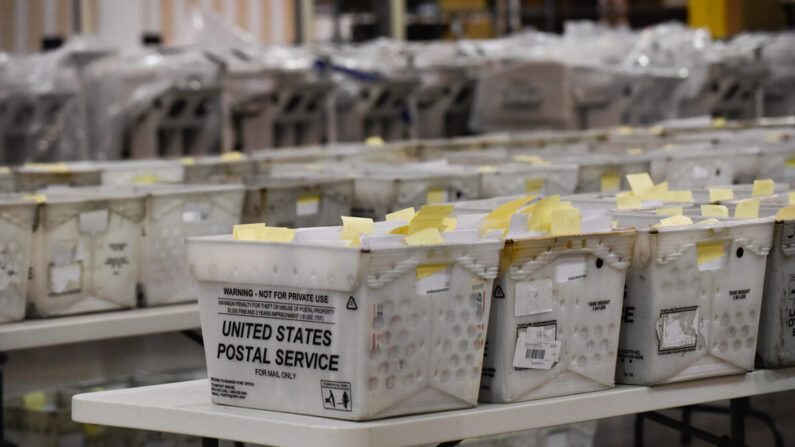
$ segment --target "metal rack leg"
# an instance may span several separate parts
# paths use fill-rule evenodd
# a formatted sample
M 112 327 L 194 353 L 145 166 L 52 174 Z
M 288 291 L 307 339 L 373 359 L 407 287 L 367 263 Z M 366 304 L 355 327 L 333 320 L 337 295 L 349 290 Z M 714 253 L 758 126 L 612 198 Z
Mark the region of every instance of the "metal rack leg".
M 202 438 L 202 447 L 218 447 L 219 445 L 219 441 L 218 439 L 208 438 Z
M 635 418 L 634 427 L 634 447 L 644 447 L 644 414 L 636 414 Z
M 692 407 L 688 406 L 682 408 L 682 423 L 691 427 L 692 423 Z M 680 444 L 683 446 L 690 446 L 692 443 L 692 436 L 688 433 L 682 431 L 680 438 Z
M 743 398 L 731 399 L 730 402 L 731 438 L 731 446 L 745 446 L 745 417 L 748 412 L 750 405 L 748 396 Z
M 3 387 L 4 383 L 4 367 L 7 360 L 7 357 L 4 352 L 0 352 L 0 447 L 16 447 L 12 442 L 6 441 L 5 436 L 4 430 L 5 426 L 4 415 L 4 411 L 2 406 L 4 402 L 4 391 Z

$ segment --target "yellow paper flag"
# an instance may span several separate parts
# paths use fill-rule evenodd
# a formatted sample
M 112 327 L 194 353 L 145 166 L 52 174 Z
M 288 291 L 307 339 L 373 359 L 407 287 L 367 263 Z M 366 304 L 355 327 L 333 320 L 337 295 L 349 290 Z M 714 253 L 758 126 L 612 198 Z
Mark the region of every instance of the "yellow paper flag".
M 780 209 L 775 216 L 775 220 L 791 220 L 795 219 L 795 206 L 787 206 Z
M 630 135 L 634 134 L 634 128 L 630 126 L 620 126 L 617 132 L 621 135 Z
M 631 192 L 624 192 L 616 195 L 617 205 L 618 209 L 637 209 L 642 207 L 642 202 L 640 198 L 633 196 Z
M 407 236 L 404 239 L 405 243 L 410 246 L 431 245 L 443 244 L 443 239 L 439 230 L 435 227 L 428 227 Z
M 613 191 L 619 189 L 619 181 L 620 179 L 618 174 L 614 173 L 606 173 L 601 175 L 601 191 L 605 192 L 606 191 Z
M 788 204 L 792 205 L 795 204 L 795 192 L 790 192 L 788 195 Z
M 485 166 L 481 166 L 477 169 L 477 173 L 494 173 L 499 172 L 497 168 L 492 166 L 484 165 Z
M 726 118 L 722 117 L 717 117 L 712 120 L 712 127 L 721 128 L 726 126 Z
M 513 200 L 499 206 L 486 216 L 485 223 L 480 232 L 481 236 L 491 230 L 501 229 L 505 234 L 510 224 L 511 216 L 524 206 L 526 204 L 536 198 L 538 196 L 532 195 Z
M 627 154 L 630 155 L 639 155 L 643 153 L 645 151 L 641 148 L 631 148 L 627 150 Z
M 50 173 L 68 173 L 69 171 L 68 166 L 63 162 L 59 162 L 57 163 L 26 163 L 25 166 L 43 171 Z
M 234 225 L 233 230 L 233 240 L 242 240 L 253 241 L 262 240 L 266 226 L 266 223 L 255 223 L 253 224 L 244 224 Z
M 369 146 L 382 146 L 386 143 L 385 142 L 382 137 L 378 136 L 371 136 L 365 139 L 365 144 Z
M 665 192 L 663 201 L 668 202 L 693 202 L 693 198 L 692 191 L 686 190 L 673 190 Z
M 343 227 L 341 233 L 341 240 L 348 240 L 352 241 L 351 246 L 356 246 L 360 245 L 360 241 L 359 236 L 362 234 L 370 234 L 373 232 L 374 224 L 372 218 L 365 218 L 345 216 L 341 216 L 343 223 Z
M 725 253 L 725 244 L 721 241 L 717 241 L 713 242 L 703 242 L 697 244 L 697 252 L 698 264 L 702 264 L 723 257 Z
M 551 164 L 539 156 L 535 155 L 516 155 L 512 157 L 515 162 L 530 163 L 535 166 L 546 166 Z
M 539 193 L 542 189 L 545 183 L 545 179 L 538 179 L 534 180 L 527 180 L 525 183 L 525 192 L 528 194 L 534 194 Z
M 560 208 L 552 211 L 550 217 L 550 234 L 553 236 L 575 234 L 581 233 L 581 217 L 578 209 L 574 208 Z
M 456 229 L 457 225 L 457 218 L 446 218 L 448 217 L 444 218 L 442 222 L 445 226 L 444 232 L 450 231 L 454 231 Z
M 441 188 L 432 188 L 427 191 L 426 199 L 426 203 L 429 205 L 446 202 L 446 191 Z
M 733 200 L 733 190 L 729 189 L 711 188 L 709 190 L 710 202 L 718 202 L 722 201 Z
M 795 168 L 795 158 L 788 158 L 786 161 L 786 167 L 789 168 Z
M 735 210 L 735 218 L 758 218 L 759 206 L 759 199 L 752 199 L 743 201 L 737 203 Z
M 634 195 L 639 197 L 645 192 L 655 186 L 649 174 L 647 173 L 638 173 L 636 174 L 628 174 L 626 177 L 630 185 L 632 191 Z
M 665 215 L 663 216 L 679 215 L 683 214 L 683 208 L 681 207 L 669 207 L 665 208 L 660 208 L 656 210 L 656 215 Z
M 27 393 L 23 396 L 23 405 L 25 409 L 35 411 L 41 411 L 45 409 L 46 403 L 46 394 L 42 391 L 35 391 Z
M 729 211 L 727 207 L 722 205 L 714 205 L 703 204 L 701 207 L 701 213 L 703 217 L 718 217 L 729 218 Z
M 553 195 L 545 198 L 536 203 L 535 209 L 528 222 L 528 231 L 550 231 L 550 222 L 551 212 L 559 207 L 560 203 L 560 195 Z
M 181 160 L 182 164 L 187 166 L 195 164 L 195 159 L 192 157 L 183 157 Z
M 388 232 L 390 234 L 398 234 L 407 235 L 408 233 L 409 226 L 408 225 L 404 225 L 404 226 L 397 227 L 393 229 Z
M 0 174 L 7 174 L 11 173 L 11 169 L 7 166 L 0 166 Z
M 769 179 L 763 180 L 755 180 L 753 184 L 752 197 L 755 197 L 771 195 L 774 193 L 775 184 L 773 180 Z
M 413 207 L 409 207 L 386 215 L 386 221 L 400 220 L 404 220 L 408 222 L 416 215 L 415 211 Z
M 416 213 L 414 217 L 409 222 L 409 227 L 408 234 L 412 234 L 422 230 L 428 227 L 435 227 L 438 231 L 442 231 L 446 228 L 446 224 L 444 222 L 444 218 L 450 215 L 453 211 L 453 205 L 426 205 L 421 207 L 420 211 Z
M 133 178 L 133 183 L 136 184 L 153 184 L 158 183 L 159 180 L 158 180 L 157 176 L 149 174 L 145 174 L 147 175 L 139 175 Z
M 673 216 L 662 219 L 659 223 L 654 226 L 656 227 L 662 227 L 684 225 L 688 225 L 693 223 L 689 217 L 681 215 L 676 215 L 678 216 Z
M 226 152 L 221 154 L 220 157 L 221 161 L 226 162 L 232 162 L 241 160 L 243 157 L 242 153 L 238 151 L 232 151 L 230 152 Z
M 424 265 L 417 266 L 416 270 L 417 280 L 420 280 L 439 272 L 440 272 L 448 268 L 448 264 L 430 264 Z
M 47 199 L 46 195 L 42 194 L 30 194 L 32 195 L 27 195 L 23 196 L 23 200 L 28 200 L 36 202 L 38 204 L 42 203 L 46 203 Z

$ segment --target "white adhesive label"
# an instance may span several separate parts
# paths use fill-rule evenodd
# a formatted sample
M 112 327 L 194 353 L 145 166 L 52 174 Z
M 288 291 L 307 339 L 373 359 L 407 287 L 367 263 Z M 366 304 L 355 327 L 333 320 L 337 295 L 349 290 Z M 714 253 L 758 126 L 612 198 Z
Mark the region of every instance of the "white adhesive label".
M 553 432 L 548 434 L 547 440 L 546 447 L 569 447 L 568 440 L 568 436 L 567 432 L 563 431 Z
M 451 274 L 449 266 L 439 271 L 429 275 L 416 281 L 416 292 L 421 295 L 426 295 L 444 292 L 450 289 L 450 278 Z
M 58 295 L 79 292 L 82 288 L 82 262 L 75 262 L 70 264 L 60 265 L 50 265 L 49 274 L 50 294 Z
M 109 213 L 107 209 L 101 209 L 103 210 L 98 210 L 81 213 L 79 216 L 79 232 L 85 234 L 93 234 L 105 232 L 107 230 Z
M 306 216 L 318 214 L 320 205 L 320 194 L 309 194 L 300 197 L 296 203 L 296 214 L 299 216 Z
M 698 325 L 698 311 L 696 306 L 686 308 L 666 310 L 662 311 L 659 319 L 657 323 L 657 333 L 659 344 L 659 354 L 670 353 L 671 351 L 680 352 L 695 349 L 697 343 Z
M 705 179 L 709 177 L 709 170 L 708 168 L 696 165 L 697 166 L 693 166 L 692 171 L 692 178 L 695 179 Z
M 183 206 L 182 217 L 184 223 L 196 223 L 208 219 L 211 213 L 211 204 L 208 202 L 188 202 Z
M 555 362 L 559 359 L 561 346 L 561 342 L 555 339 L 555 325 L 546 325 L 544 326 L 528 326 L 525 331 L 520 331 L 518 335 L 515 350 L 513 364 L 514 368 L 551 369 Z
M 518 317 L 536 314 L 546 312 L 552 311 L 553 295 L 553 283 L 551 279 L 541 279 L 543 280 L 525 281 L 517 282 L 515 288 L 515 316 Z
M 587 269 L 586 260 L 586 255 L 569 255 L 557 258 L 555 262 L 555 278 L 557 282 L 565 282 L 585 278 Z

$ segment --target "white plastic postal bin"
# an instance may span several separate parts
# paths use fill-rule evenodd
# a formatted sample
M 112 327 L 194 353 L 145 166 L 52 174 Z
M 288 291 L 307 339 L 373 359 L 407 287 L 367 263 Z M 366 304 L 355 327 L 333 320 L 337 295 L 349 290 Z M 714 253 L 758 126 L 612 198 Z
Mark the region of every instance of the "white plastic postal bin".
M 576 191 L 579 193 L 588 192 L 615 191 L 630 189 L 625 175 L 637 173 L 649 172 L 650 166 L 650 160 L 644 155 L 617 155 L 597 154 L 566 157 L 554 159 L 555 163 L 571 163 L 579 165 Z
M 495 283 L 481 386 L 480 400 L 490 402 L 515 402 L 613 388 L 625 276 L 630 263 L 635 233 L 632 229 L 610 232 L 557 237 L 547 236 L 507 241 L 501 259 L 500 274 Z
M 26 298 L 28 283 L 28 272 L 30 264 L 32 235 L 36 211 L 36 203 L 28 200 L 22 200 L 21 196 L 8 195 L 0 197 L 0 323 L 10 322 L 23 320 L 25 316 Z
M 100 170 L 102 186 L 123 187 L 137 184 L 156 183 L 179 183 L 183 181 L 185 176 L 185 169 L 182 162 L 178 159 L 165 160 L 153 159 L 146 160 L 132 160 L 97 162 L 79 162 L 67 164 L 72 169 L 79 167 L 88 167 Z
M 717 223 L 649 228 L 660 220 L 660 216 L 616 213 L 619 226 L 634 226 L 638 228 L 631 268 L 628 273 L 615 381 L 628 384 L 652 385 L 747 372 L 753 370 L 767 256 L 771 246 L 773 219 L 721 220 Z
M 47 202 L 39 205 L 33 238 L 30 282 L 28 290 L 29 314 L 44 317 L 135 307 L 138 272 L 139 241 L 144 215 L 144 194 L 110 194 L 100 191 L 80 191 L 68 189 L 47 191 Z
M 577 182 L 578 168 L 576 164 L 555 164 L 547 166 L 536 166 L 517 164 L 495 166 L 498 172 L 487 172 L 481 173 L 481 184 L 480 189 L 482 198 L 486 198 L 522 194 L 537 194 L 541 195 L 570 194 L 574 192 Z
M 265 222 L 269 226 L 299 228 L 334 225 L 339 223 L 340 216 L 351 214 L 354 196 L 354 180 L 345 178 L 316 179 L 312 178 L 293 178 L 256 177 L 247 179 L 247 188 L 244 206 L 243 223 L 252 223 Z
M 752 166 L 751 172 L 756 172 L 759 161 L 759 155 L 738 149 L 731 150 L 727 149 L 720 150 L 712 149 L 698 145 L 692 147 L 680 147 L 674 150 L 660 150 L 649 154 L 651 161 L 649 173 L 655 182 L 659 183 L 664 181 L 668 182 L 671 189 L 690 189 L 713 185 L 723 185 L 735 183 L 741 179 L 739 166 Z
M 592 447 L 597 429 L 597 420 L 578 423 L 511 433 L 487 437 L 464 440 L 460 445 L 468 447 Z
M 190 274 L 185 257 L 185 238 L 194 236 L 225 234 L 241 221 L 245 188 L 241 185 L 153 185 L 149 187 L 139 187 L 135 190 L 146 194 L 146 212 L 140 244 L 139 269 L 139 285 L 143 298 L 142 305 L 149 306 L 195 301 L 198 293 L 195 281 Z
M 772 248 L 768 256 L 764 287 L 764 298 L 762 303 L 757 351 L 757 361 L 760 366 L 768 368 L 795 366 L 795 220 L 783 219 L 774 223 Z M 775 215 L 778 207 L 760 206 L 760 215 Z
M 499 255 L 503 242 L 495 240 L 419 247 L 372 248 L 234 241 L 230 236 L 188 238 L 188 257 L 190 268 L 200 285 L 200 314 L 213 402 L 217 403 L 354 420 L 364 420 L 404 414 L 470 407 L 476 405 L 489 312 L 492 282 L 497 273 Z M 427 265 L 440 269 L 418 281 L 417 269 Z
M 55 164 L 57 165 L 23 166 L 15 169 L 14 173 L 16 178 L 16 183 L 17 191 L 29 192 L 55 185 L 79 187 L 82 186 L 97 186 L 101 184 L 101 173 L 99 169 L 95 167 L 84 166 L 69 168 Z

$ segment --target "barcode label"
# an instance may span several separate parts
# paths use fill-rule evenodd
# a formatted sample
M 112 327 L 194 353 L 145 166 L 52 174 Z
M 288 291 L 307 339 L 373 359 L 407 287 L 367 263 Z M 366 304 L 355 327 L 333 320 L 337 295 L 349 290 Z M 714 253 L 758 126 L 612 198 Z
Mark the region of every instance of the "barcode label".
M 546 350 L 542 349 L 527 349 L 525 358 L 529 359 L 538 360 L 543 360 L 545 356 Z

